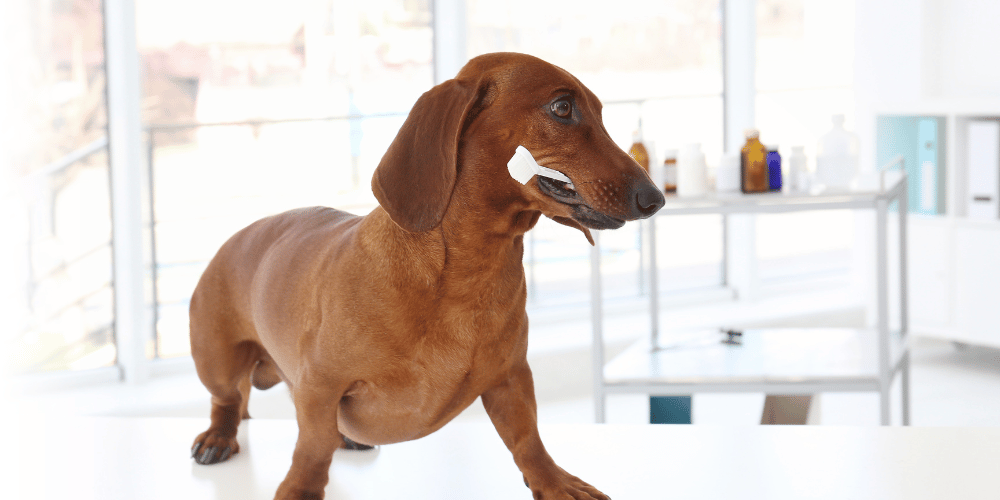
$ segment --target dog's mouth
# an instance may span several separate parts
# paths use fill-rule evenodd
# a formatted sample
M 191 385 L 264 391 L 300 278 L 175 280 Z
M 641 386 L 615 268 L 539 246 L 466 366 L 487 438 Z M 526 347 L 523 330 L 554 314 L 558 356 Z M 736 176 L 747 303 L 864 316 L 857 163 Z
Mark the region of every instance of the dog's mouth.
M 589 206 L 578 192 L 565 182 L 538 175 L 537 180 L 541 192 L 558 202 L 571 207 L 573 211 L 572 218 L 585 227 L 598 230 L 617 229 L 624 225 L 625 221 L 600 212 Z

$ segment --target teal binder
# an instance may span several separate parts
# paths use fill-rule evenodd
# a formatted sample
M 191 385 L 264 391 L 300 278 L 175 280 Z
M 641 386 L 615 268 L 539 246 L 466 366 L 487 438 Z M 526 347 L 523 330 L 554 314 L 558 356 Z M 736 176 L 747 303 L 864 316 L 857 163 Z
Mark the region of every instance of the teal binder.
M 945 213 L 945 143 L 944 139 L 945 121 L 944 117 L 926 116 L 899 116 L 883 115 L 877 117 L 876 138 L 876 166 L 881 167 L 900 155 L 904 156 L 904 163 L 908 178 L 908 209 L 910 213 L 929 215 L 940 215 Z

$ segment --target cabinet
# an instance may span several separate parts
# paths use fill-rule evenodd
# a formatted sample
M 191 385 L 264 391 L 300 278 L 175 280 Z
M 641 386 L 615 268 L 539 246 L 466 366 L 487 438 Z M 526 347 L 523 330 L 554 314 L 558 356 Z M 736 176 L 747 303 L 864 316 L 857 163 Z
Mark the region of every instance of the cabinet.
M 924 219 L 910 217 L 908 244 L 908 252 L 910 260 L 909 281 L 911 307 L 911 320 L 914 324 L 925 325 L 933 325 L 939 329 L 951 323 L 951 309 L 952 291 L 949 266 L 954 242 L 952 229 L 942 220 Z
M 982 127 L 976 124 L 1000 121 L 1000 102 L 967 101 L 927 102 L 886 106 L 878 110 L 875 142 L 877 159 L 882 159 L 898 154 L 916 158 L 926 146 L 916 140 L 915 123 L 931 120 L 939 125 L 936 146 L 936 185 L 922 190 L 935 193 L 938 210 L 922 210 L 911 203 L 911 213 L 920 214 L 910 218 L 908 281 L 912 318 L 911 329 L 914 333 L 985 346 L 1000 347 L 1000 290 L 1000 267 L 997 263 L 1000 252 L 1000 213 L 984 214 L 976 205 L 985 194 L 1000 193 L 1000 186 L 993 185 L 1000 174 L 1000 162 L 987 158 L 986 163 L 999 163 L 984 166 L 982 156 Z M 997 143 L 986 147 L 996 156 Z M 976 186 L 985 178 L 990 186 Z M 980 172 L 984 167 L 993 171 Z M 908 138 L 913 131 L 913 142 Z M 911 188 L 911 193 L 922 191 Z
M 768 213 L 837 209 L 870 209 L 875 211 L 876 324 L 872 329 L 761 329 L 744 331 L 742 346 L 717 343 L 697 349 L 663 349 L 659 344 L 656 248 L 650 248 L 650 336 L 609 362 L 604 358 L 604 332 L 600 264 L 600 240 L 597 234 L 592 252 L 592 284 L 593 365 L 596 421 L 604 422 L 606 395 L 618 393 L 640 393 L 655 396 L 688 395 L 699 392 L 762 392 L 771 394 L 798 395 L 826 392 L 875 392 L 879 394 L 881 424 L 890 424 L 890 390 L 897 375 L 901 379 L 902 423 L 909 424 L 909 364 L 906 279 L 900 279 L 896 296 L 899 303 L 900 327 L 890 330 L 889 244 L 889 219 L 898 218 L 898 263 L 900 276 L 906 276 L 907 248 L 907 210 L 890 211 L 890 205 L 897 200 L 902 207 L 907 205 L 907 178 L 904 174 L 891 186 L 873 191 L 845 191 L 816 194 L 793 193 L 741 194 L 713 194 L 698 198 L 668 197 L 666 205 L 653 217 L 705 213 L 728 214 Z M 655 243 L 655 224 L 643 224 L 649 241 Z
M 983 345 L 996 345 L 1000 337 L 1000 295 L 997 288 L 1000 284 L 1000 228 L 985 224 L 980 227 L 964 226 L 955 229 L 955 252 L 963 258 L 956 260 L 955 283 L 956 326 L 951 337 L 958 341 Z

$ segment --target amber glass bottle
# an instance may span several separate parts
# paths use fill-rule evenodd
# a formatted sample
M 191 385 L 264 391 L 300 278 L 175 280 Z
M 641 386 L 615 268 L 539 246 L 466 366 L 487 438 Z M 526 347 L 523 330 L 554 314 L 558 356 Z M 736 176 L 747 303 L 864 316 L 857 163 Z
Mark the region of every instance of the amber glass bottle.
M 747 140 L 741 151 L 741 190 L 745 193 L 756 193 L 767 192 L 769 188 L 767 162 L 766 163 L 767 150 L 759 139 L 759 131 L 755 129 L 750 129 L 745 132 Z
M 650 159 L 646 148 L 643 142 L 641 129 L 633 132 L 633 143 L 629 150 L 629 154 L 648 174 L 650 171 Z

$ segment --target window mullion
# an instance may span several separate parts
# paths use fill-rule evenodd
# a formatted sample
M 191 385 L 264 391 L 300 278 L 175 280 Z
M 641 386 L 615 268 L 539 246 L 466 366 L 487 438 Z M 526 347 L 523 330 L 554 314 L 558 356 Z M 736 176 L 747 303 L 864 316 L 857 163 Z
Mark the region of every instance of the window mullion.
M 114 307 L 115 338 L 118 356 L 118 365 L 122 371 L 124 380 L 130 383 L 140 383 L 148 379 L 149 365 L 145 352 L 147 343 L 152 337 L 152 325 L 149 317 L 145 286 L 146 271 L 143 238 L 143 186 L 144 157 L 140 114 L 141 96 L 139 61 L 135 28 L 135 0 L 104 0 L 105 51 L 106 55 L 109 153 L 111 186 Z

